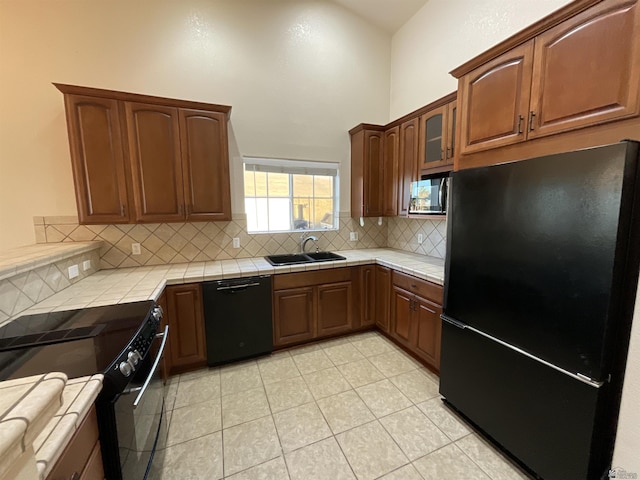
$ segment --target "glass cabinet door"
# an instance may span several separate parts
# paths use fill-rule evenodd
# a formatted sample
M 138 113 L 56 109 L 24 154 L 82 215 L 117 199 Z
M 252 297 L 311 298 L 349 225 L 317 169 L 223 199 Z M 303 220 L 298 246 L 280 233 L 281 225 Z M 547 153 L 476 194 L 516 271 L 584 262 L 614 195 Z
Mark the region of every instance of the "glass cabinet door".
M 420 136 L 421 140 L 420 151 L 420 170 L 426 170 L 437 166 L 443 163 L 446 159 L 445 143 L 446 121 L 446 105 L 435 109 L 421 116 L 421 132 Z

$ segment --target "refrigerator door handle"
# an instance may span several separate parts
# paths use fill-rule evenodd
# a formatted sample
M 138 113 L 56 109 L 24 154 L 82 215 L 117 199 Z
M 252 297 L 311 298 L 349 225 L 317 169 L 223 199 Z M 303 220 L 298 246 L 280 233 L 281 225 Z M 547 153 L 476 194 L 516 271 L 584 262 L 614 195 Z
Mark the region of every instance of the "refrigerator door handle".
M 557 371 L 593 387 L 596 388 L 600 388 L 605 382 L 596 380 L 580 373 L 573 373 L 525 351 L 517 347 L 506 342 L 481 331 L 469 325 L 464 324 L 443 314 L 441 318 L 445 321 L 459 328 L 466 329 L 482 336 L 505 347 L 510 349 Z
M 458 328 L 463 329 L 467 328 L 467 325 L 444 314 L 441 314 L 440 317 L 442 320 Z

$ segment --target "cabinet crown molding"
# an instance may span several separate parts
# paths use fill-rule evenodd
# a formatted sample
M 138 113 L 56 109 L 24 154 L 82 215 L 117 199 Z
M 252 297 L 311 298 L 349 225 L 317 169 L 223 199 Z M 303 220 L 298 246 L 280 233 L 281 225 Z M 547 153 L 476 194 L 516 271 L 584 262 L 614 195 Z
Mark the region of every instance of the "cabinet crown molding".
M 228 119 L 231 111 L 231 106 L 192 101 L 140 94 L 89 87 L 79 86 L 57 83 L 52 84 L 63 94 L 79 95 L 106 98 L 123 101 L 151 104 L 181 108 L 196 109 L 225 113 Z

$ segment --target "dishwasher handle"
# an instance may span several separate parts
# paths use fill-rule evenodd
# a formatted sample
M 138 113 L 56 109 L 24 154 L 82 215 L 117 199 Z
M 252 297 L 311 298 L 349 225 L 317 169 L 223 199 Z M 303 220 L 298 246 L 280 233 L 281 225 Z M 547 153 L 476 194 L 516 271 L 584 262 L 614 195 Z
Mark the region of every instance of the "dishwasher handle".
M 216 290 L 219 291 L 231 291 L 231 294 L 233 291 L 240 290 L 244 290 L 247 288 L 256 286 L 260 286 L 260 282 L 253 282 L 249 283 L 240 284 L 228 285 L 222 285 L 217 287 Z

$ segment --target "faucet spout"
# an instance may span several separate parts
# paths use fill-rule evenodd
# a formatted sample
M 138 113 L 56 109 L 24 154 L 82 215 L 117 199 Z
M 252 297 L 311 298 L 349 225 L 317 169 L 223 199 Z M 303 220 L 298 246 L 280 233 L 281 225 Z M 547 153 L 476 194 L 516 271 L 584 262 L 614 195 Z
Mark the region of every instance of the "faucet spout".
M 316 253 L 319 249 L 318 250 L 318 245 L 317 243 L 318 239 L 315 235 L 306 236 L 306 234 L 302 234 L 300 248 L 301 253 L 305 253 L 306 244 L 310 241 L 314 241 L 316 244 Z

